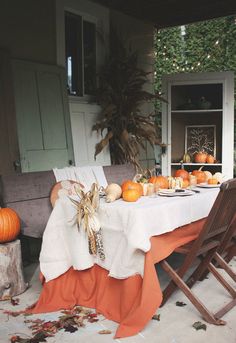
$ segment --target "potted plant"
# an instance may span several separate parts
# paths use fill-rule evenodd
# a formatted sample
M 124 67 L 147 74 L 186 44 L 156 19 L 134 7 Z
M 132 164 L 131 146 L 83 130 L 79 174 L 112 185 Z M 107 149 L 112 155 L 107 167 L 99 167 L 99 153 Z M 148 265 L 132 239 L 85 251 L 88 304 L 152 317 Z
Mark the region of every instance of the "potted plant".
M 138 57 L 136 52 L 132 53 L 128 53 L 118 36 L 113 32 L 112 42 L 109 57 L 99 74 L 99 86 L 97 90 L 97 101 L 101 108 L 101 117 L 93 127 L 93 130 L 101 130 L 101 134 L 106 129 L 107 133 L 96 146 L 95 151 L 95 158 L 109 143 L 112 163 L 117 164 L 132 163 L 139 167 L 139 157 L 140 147 L 145 148 L 145 141 L 147 141 L 153 146 L 161 143 L 159 135 L 160 127 L 155 123 L 155 113 L 141 113 L 140 106 L 145 102 L 157 100 L 166 101 L 158 94 L 151 93 L 144 90 L 144 86 L 147 81 L 147 77 L 148 73 L 138 67 Z

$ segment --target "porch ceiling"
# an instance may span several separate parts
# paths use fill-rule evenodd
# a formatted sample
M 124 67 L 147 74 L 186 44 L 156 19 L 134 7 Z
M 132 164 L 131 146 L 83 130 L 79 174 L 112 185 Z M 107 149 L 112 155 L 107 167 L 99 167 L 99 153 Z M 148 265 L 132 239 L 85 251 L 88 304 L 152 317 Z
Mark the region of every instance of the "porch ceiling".
M 198 21 L 211 19 L 229 15 L 236 14 L 236 0 L 91 0 L 109 8 L 117 10 L 141 20 L 153 23 L 158 28 L 182 25 Z

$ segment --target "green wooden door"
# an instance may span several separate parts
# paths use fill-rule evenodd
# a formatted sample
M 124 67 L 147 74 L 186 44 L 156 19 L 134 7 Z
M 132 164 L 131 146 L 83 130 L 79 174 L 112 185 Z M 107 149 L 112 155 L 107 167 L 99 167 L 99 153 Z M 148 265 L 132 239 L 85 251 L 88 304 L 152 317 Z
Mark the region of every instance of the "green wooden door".
M 48 170 L 57 167 L 64 167 L 74 163 L 70 122 L 66 89 L 66 85 L 64 77 L 64 69 L 59 67 L 26 62 L 15 60 L 13 62 L 16 114 L 21 164 L 22 172 Z

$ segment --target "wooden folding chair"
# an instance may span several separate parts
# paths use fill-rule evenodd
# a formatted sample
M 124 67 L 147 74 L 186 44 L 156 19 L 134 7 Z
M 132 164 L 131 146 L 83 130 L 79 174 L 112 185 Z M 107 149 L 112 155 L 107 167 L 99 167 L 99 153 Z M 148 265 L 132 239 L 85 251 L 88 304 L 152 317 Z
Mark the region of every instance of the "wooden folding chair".
M 213 324 L 220 325 L 226 324 L 220 318 L 233 307 L 236 305 L 236 291 L 219 272 L 212 262 L 215 259 L 220 266 L 224 268 L 227 273 L 234 279 L 235 275 L 233 271 L 223 259 L 221 255 L 228 243 L 234 235 L 234 226 L 230 225 L 236 212 L 236 179 L 232 179 L 222 184 L 218 195 L 215 201 L 203 227 L 197 239 L 176 249 L 175 252 L 187 255 L 179 269 L 175 271 L 166 260 L 160 262 L 163 269 L 168 273 L 171 278 L 170 282 L 163 292 L 163 300 L 162 305 L 166 302 L 177 287 L 179 287 L 201 314 L 206 321 Z M 210 271 L 232 296 L 233 300 L 216 313 L 212 313 L 191 290 L 191 287 L 199 280 L 206 270 Z M 184 281 L 187 272 L 198 256 L 202 257 L 199 264 L 195 269 L 188 281 Z

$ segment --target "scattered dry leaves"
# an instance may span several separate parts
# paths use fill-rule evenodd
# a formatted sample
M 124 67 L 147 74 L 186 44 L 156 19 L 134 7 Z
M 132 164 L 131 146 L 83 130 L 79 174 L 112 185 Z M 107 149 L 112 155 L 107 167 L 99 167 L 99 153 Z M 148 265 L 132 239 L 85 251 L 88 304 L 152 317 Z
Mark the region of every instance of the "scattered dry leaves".
M 192 326 L 197 330 L 201 330 L 201 329 L 206 331 L 207 327 L 206 324 L 203 323 L 199 321 L 195 322 Z
M 176 306 L 181 307 L 183 307 L 187 305 L 187 304 L 181 301 L 177 301 L 176 304 Z
M 102 334 L 110 334 L 113 333 L 109 330 L 101 330 L 97 333 Z
M 46 342 L 47 337 L 51 337 L 55 335 L 58 331 L 64 329 L 64 331 L 72 333 L 77 331 L 79 327 L 84 327 L 86 322 L 94 323 L 98 321 L 98 314 L 94 313 L 90 310 L 86 308 L 79 306 L 75 306 L 73 309 L 61 311 L 62 315 L 57 320 L 51 321 L 47 321 L 39 319 L 25 319 L 24 322 L 29 325 L 29 327 L 32 331 L 33 337 L 27 338 L 23 338 L 17 335 L 11 337 L 11 343 L 33 343 Z M 11 312 L 13 311 L 6 311 L 3 313 L 13 316 L 17 316 L 21 314 L 28 315 L 28 313 L 23 313 L 26 311 Z M 111 333 L 109 330 L 102 330 L 105 331 L 109 331 L 102 334 Z
M 153 315 L 152 319 L 155 320 L 160 321 L 160 314 L 157 314 Z

